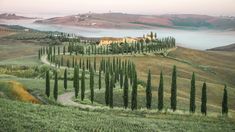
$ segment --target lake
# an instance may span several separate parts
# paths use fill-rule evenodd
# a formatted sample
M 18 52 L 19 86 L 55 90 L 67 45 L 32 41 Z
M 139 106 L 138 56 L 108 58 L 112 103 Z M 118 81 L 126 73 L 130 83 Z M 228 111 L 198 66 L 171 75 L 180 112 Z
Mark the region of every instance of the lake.
M 204 30 L 187 30 L 169 29 L 165 28 L 149 29 L 98 29 L 94 28 L 76 27 L 69 26 L 53 25 L 48 25 L 36 24 L 31 20 L 23 21 L 25 20 L 8 20 L 6 21 L 0 21 L 1 24 L 18 25 L 43 31 L 57 31 L 69 33 L 73 33 L 77 35 L 85 36 L 86 37 L 128 37 L 142 37 L 144 33 L 145 34 L 150 32 L 151 31 L 156 32 L 158 37 L 163 37 L 172 36 L 177 39 L 176 40 L 177 44 L 184 47 L 196 49 L 203 50 L 220 46 L 222 46 L 230 44 L 235 43 L 235 31 L 226 31 Z

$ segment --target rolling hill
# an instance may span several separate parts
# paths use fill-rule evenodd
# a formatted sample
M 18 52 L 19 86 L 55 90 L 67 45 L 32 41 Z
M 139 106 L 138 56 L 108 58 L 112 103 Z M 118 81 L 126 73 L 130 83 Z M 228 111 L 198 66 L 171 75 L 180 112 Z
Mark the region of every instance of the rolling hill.
M 204 15 L 185 14 L 171 15 L 141 15 L 135 14 L 113 13 L 105 13 L 101 14 L 95 13 L 91 13 L 87 14 L 80 14 L 61 17 L 56 17 L 48 19 L 35 21 L 35 23 L 48 24 L 57 24 L 62 25 L 77 26 L 97 28 L 150 28 L 165 27 L 169 28 L 198 29 L 203 28 L 208 29 L 231 30 L 235 30 L 235 18 L 233 17 L 216 17 Z
M 0 15 L 0 19 L 14 20 L 18 20 L 29 19 L 34 19 L 34 18 L 22 16 L 17 15 L 13 13 L 12 14 L 10 13 L 3 13 L 1 14 Z
M 232 44 L 224 46 L 212 48 L 213 49 L 208 49 L 208 51 L 235 51 L 235 43 L 233 44 Z

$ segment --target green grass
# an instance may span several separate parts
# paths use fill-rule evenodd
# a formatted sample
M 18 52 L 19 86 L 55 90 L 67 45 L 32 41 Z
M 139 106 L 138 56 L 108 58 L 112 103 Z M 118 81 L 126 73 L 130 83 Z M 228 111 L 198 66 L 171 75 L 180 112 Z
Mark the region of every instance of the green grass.
M 119 109 L 110 110 L 90 111 L 80 110 L 76 108 L 69 107 L 65 107 L 46 105 L 36 105 L 7 100 L 5 99 L 0 99 L 0 125 L 1 131 L 141 131 L 181 131 L 209 131 L 218 132 L 222 131 L 227 132 L 235 130 L 234 121 L 231 119 L 207 117 L 203 116 L 183 115 L 152 113 L 145 111 L 133 112 L 126 110 L 117 110 Z

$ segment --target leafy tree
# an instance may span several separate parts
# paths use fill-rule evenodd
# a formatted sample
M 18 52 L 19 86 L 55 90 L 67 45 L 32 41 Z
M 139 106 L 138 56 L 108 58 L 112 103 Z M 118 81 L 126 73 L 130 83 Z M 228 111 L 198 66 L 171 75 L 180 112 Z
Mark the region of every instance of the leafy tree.
M 151 83 L 151 73 L 149 69 L 147 82 L 146 89 L 146 105 L 147 109 L 150 109 L 151 107 L 152 96 Z
M 83 68 L 81 82 L 81 99 L 83 102 L 85 95 L 85 69 Z
M 91 94 L 90 92 L 91 95 L 90 96 L 92 104 L 94 100 L 94 74 L 92 66 L 90 69 L 90 90 Z
M 56 70 L 54 74 L 55 74 L 54 88 L 54 99 L 57 100 L 58 96 L 58 83 L 57 72 Z
M 228 99 L 227 94 L 227 87 L 225 84 L 224 89 L 224 91 L 222 103 L 222 113 L 223 115 L 227 115 L 228 113 L 228 104 L 227 97 Z
M 137 75 L 135 71 L 134 73 L 133 76 L 134 74 L 133 78 L 132 93 L 131 108 L 132 110 L 136 110 L 137 108 Z
M 64 72 L 64 88 L 66 91 L 67 87 L 67 67 Z
M 171 92 L 171 108 L 174 112 L 176 110 L 177 102 L 177 79 L 176 66 L 174 66 L 173 69 L 172 77 Z
M 162 70 L 160 74 L 160 79 L 158 91 L 158 110 L 162 110 L 164 105 L 163 101 L 164 97 L 164 94 L 163 89 L 164 91 L 163 84 L 164 86 L 163 79 L 163 75 Z
M 46 88 L 45 93 L 47 96 L 48 98 L 50 95 L 50 82 L 49 69 L 46 73 Z
M 196 106 L 195 103 L 195 76 L 194 71 L 192 75 L 191 86 L 190 99 L 190 112 L 195 113 Z
M 201 102 L 201 113 L 206 115 L 207 113 L 207 104 L 206 106 L 207 102 L 207 87 L 205 82 L 204 81 L 202 89 Z
M 124 106 L 125 110 L 128 106 L 128 89 L 129 85 L 128 82 L 128 78 L 126 74 L 125 76 L 124 87 L 123 92 L 123 96 Z

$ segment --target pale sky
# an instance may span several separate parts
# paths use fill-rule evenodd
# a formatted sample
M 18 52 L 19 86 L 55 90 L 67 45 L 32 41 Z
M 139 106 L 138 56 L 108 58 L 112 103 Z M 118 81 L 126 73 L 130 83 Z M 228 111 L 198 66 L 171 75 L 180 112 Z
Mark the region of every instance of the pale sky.
M 0 13 L 6 12 L 23 14 L 38 15 L 38 14 L 42 15 L 49 14 L 66 15 L 71 14 L 86 13 L 90 11 L 92 12 L 105 13 L 110 11 L 113 12 L 119 12 L 137 14 L 202 14 L 218 16 L 222 15 L 235 16 L 235 0 L 0 0 Z

